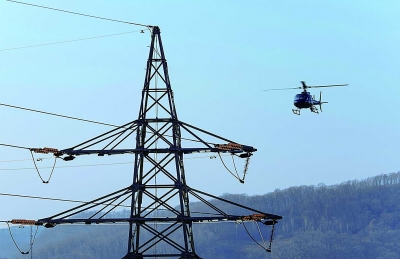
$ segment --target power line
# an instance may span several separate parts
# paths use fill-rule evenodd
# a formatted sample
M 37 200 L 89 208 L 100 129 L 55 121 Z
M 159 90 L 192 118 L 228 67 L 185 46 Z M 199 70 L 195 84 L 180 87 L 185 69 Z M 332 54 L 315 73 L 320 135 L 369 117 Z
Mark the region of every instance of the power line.
M 96 124 L 104 125 L 109 126 L 115 127 L 119 127 L 119 126 L 111 124 L 104 123 L 90 120 L 82 119 L 80 118 L 63 115 L 47 112 L 31 109 L 18 106 L 11 105 L 0 103 L 1 106 L 5 106 L 13 108 L 35 112 L 49 115 L 61 117 L 71 119 L 88 122 Z
M 65 202 L 80 203 L 84 204 L 89 203 L 84 201 L 66 199 L 54 198 L 44 197 L 36 196 L 24 195 L 14 194 L 4 193 L 0 193 L 1 196 L 6 196 L 23 198 L 27 198 L 45 200 L 60 201 Z M 120 205 L 106 204 L 109 205 L 124 207 L 129 207 L 130 209 L 130 206 L 122 205 Z M 91 204 L 100 205 L 107 205 L 104 203 L 93 203 Z
M 71 14 L 83 16 L 93 18 L 105 20 L 115 22 L 122 23 L 139 26 L 150 28 L 154 27 L 155 26 L 141 24 L 137 23 L 130 22 L 119 20 L 101 17 L 99 16 L 90 15 L 81 13 L 75 12 L 59 9 L 49 7 L 38 5 L 22 2 L 11 0 L 5 0 L 7 1 L 16 3 L 21 4 L 37 7 L 51 10 L 68 13 Z
M 1 160 L 0 163 L 4 163 L 15 162 L 30 161 L 32 161 L 32 159 L 31 158 L 27 159 L 23 159 L 7 160 Z M 51 159 L 49 158 L 36 158 L 36 161 L 41 161 L 45 159 Z
M 64 199 L 54 198 L 45 197 L 26 195 L 18 194 L 4 193 L 0 193 L 0 196 L 5 196 L 23 198 L 36 199 L 40 200 L 44 200 L 59 201 L 66 202 L 81 203 L 86 204 L 105 205 L 109 205 L 121 207 L 125 207 L 129 208 L 132 206 L 118 204 L 114 204 L 100 203 L 90 202 L 75 200 Z M 192 213 L 197 213 L 207 215 L 219 215 L 217 214 L 208 212 L 192 211 Z M 158 208 L 157 210 L 168 210 L 166 209 Z M 0 221 L 1 222 L 6 222 L 4 221 Z
M 0 103 L 0 106 L 4 106 L 19 109 L 34 112 L 50 115 L 55 116 L 71 119 L 97 124 L 114 127 L 121 127 L 116 125 L 105 123 L 84 119 L 79 118 L 75 117 L 69 116 L 53 113 L 42 111 L 32 109 L 23 107 L 6 104 Z M 203 142 L 201 141 L 192 139 L 182 138 L 181 139 L 190 141 L 195 142 Z M 4 144 L 0 144 L 1 145 L 13 147 L 17 147 L 16 146 L 8 145 Z M 168 135 L 167 135 L 163 135 L 165 136 L 172 137 Z M 213 144 L 215 143 L 211 143 L 207 142 L 209 144 Z M 152 132 L 147 132 L 150 133 Z M 25 148 L 28 149 L 30 148 Z
M 1 146 L 13 147 L 14 148 L 26 149 L 30 150 L 30 148 L 26 147 L 24 147 L 13 145 L 6 144 L 0 143 Z
M 91 167 L 102 166 L 117 165 L 130 164 L 134 164 L 134 162 L 123 162 L 119 163 L 112 163 L 94 164 L 83 165 L 67 166 L 57 166 L 57 169 L 62 168 L 66 168 L 83 167 Z M 3 168 L 5 169 L 0 169 L 0 171 L 11 171 L 28 170 L 33 170 L 36 168 Z M 54 167 L 41 167 L 37 169 L 49 169 Z
M 64 166 L 57 166 L 57 169 L 62 168 L 67 168 L 86 167 L 93 167 L 102 166 L 119 165 L 134 164 L 134 162 L 118 162 L 116 163 L 111 163 L 91 164 L 80 165 Z M 12 171 L 29 170 L 33 170 L 36 168 L 25 167 L 27 168 L 0 168 L 0 171 Z M 201 156 L 197 157 L 190 157 L 186 158 L 187 160 L 194 159 L 201 159 L 206 158 L 213 159 L 216 157 L 212 156 Z M 54 167 L 52 167 L 41 167 L 37 169 L 50 169 Z M 22 161 L 33 160 L 31 159 L 28 159 L 24 160 L 9 160 L 12 161 Z M 228 154 L 223 154 L 220 156 L 228 156 Z M 6 161 L 4 162 L 8 162 L 10 161 Z
M 54 163 L 49 177 L 47 181 L 45 181 L 42 177 L 36 164 L 36 163 L 35 159 L 33 155 L 33 151 L 31 150 L 30 149 L 31 156 L 36 170 L 38 175 L 42 181 L 42 182 L 46 184 L 49 183 L 50 180 L 53 174 L 55 166 L 57 161 L 57 157 L 54 158 Z
M 111 34 L 107 35 L 97 36 L 86 38 L 77 39 L 62 41 L 50 43 L 48 43 L 33 45 L 18 47 L 4 49 L 0 49 L 0 52 L 4 51 L 8 51 L 21 49 L 38 47 L 51 45 L 67 43 L 81 41 L 95 39 L 108 37 L 122 35 L 137 32 L 143 32 L 143 30 L 138 30 L 140 31 L 134 31 L 121 33 Z
M 117 204 L 101 203 L 87 202 L 78 200 L 62 199 L 58 198 L 54 198 L 35 196 L 26 195 L 14 194 L 4 193 L 0 193 L 0 196 L 5 196 L 23 198 L 38 199 L 43 200 L 47 200 L 58 201 L 76 203 L 86 204 L 103 205 L 109 205 L 121 207 L 126 207 L 130 208 L 132 206 Z M 204 212 L 192 211 L 192 213 L 204 214 L 211 215 L 219 215 L 217 214 L 208 212 Z M 159 208 L 156 210 L 166 210 L 168 209 Z M 0 221 L 1 222 L 10 222 L 8 221 Z
M 28 251 L 24 252 L 20 249 L 15 240 L 11 231 L 11 229 L 9 224 L 10 223 L 6 221 L 5 223 L 7 224 L 10 236 L 11 236 L 12 240 L 14 243 L 14 244 L 21 254 L 25 255 L 30 254 L 28 253 L 32 251 L 32 249 L 33 243 L 31 238 L 30 246 L 30 249 Z M 36 226 L 36 231 L 34 237 L 33 241 L 35 238 L 38 230 L 38 226 Z M 32 238 L 32 236 L 30 237 Z

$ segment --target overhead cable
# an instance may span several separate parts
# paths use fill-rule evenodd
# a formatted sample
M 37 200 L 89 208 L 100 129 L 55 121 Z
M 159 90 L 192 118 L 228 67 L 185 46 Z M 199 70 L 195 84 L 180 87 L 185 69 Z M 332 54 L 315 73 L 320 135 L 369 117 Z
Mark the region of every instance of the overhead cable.
M 134 164 L 133 160 L 132 162 L 123 162 L 109 163 L 89 164 L 78 165 L 62 166 L 57 166 L 57 169 L 62 168 L 66 168 L 87 167 L 93 167 L 104 166 L 119 165 Z M 35 168 L 33 167 L 22 167 L 18 168 L 0 168 L 0 171 L 11 171 L 30 170 L 35 170 Z M 199 156 L 197 157 L 189 157 L 185 158 L 186 160 L 195 159 L 201 159 L 205 158 L 212 159 L 217 158 L 213 156 Z M 26 159 L 22 160 L 18 160 L 0 161 L 0 162 L 4 162 L 25 161 L 30 161 L 33 159 Z M 54 167 L 38 167 L 38 169 L 51 169 Z M 223 154 L 220 156 L 228 156 L 228 154 Z M 38 158 L 41 159 L 51 159 L 49 158 Z M 37 159 L 36 159 L 36 161 L 42 161 Z M 147 162 L 149 161 L 145 161 L 143 162 Z
M 39 176 L 43 183 L 48 184 L 53 174 L 57 159 L 57 157 L 54 158 L 54 163 L 49 177 L 47 181 L 43 179 L 36 164 L 36 163 L 35 159 L 33 155 L 33 151 L 31 150 L 30 150 L 33 162 L 36 170 Z
M 236 175 L 227 167 L 222 158 L 220 152 L 218 152 L 218 154 L 223 165 L 228 172 L 237 179 L 238 179 L 240 183 L 244 183 L 244 179 L 241 179 L 236 169 L 236 166 L 234 162 L 233 156 L 232 154 L 232 158 Z
M 109 205 L 119 207 L 125 207 L 130 208 L 131 206 L 124 205 L 118 204 L 97 203 L 92 202 L 88 202 L 76 200 L 62 199 L 56 198 L 52 198 L 36 196 L 32 196 L 15 194 L 4 193 L 0 193 L 0 196 L 6 196 L 23 198 L 27 198 L 45 200 L 60 201 L 64 202 L 68 202 L 85 204 L 104 205 Z M 207 212 L 190 211 L 193 213 L 208 215 L 219 215 L 219 214 Z M 167 210 L 167 209 L 158 208 L 157 210 L 162 210 L 160 211 Z M 0 222 L 6 223 L 11 221 L 4 221 L 0 220 Z
M 50 115 L 55 116 L 71 119 L 97 124 L 114 127 L 118 128 L 119 126 L 111 124 L 95 121 L 69 116 L 53 113 L 42 111 L 32 109 L 28 108 L 1 103 L 0 102 L 0 106 L 4 106 L 19 109 L 34 112 Z M 198 140 L 184 138 L 182 137 L 181 139 L 190 141 L 195 142 L 202 142 Z M 168 135 L 167 135 L 163 135 L 165 136 L 172 137 Z M 209 144 L 213 144 L 215 143 L 210 143 L 206 142 Z M 150 133 L 152 132 L 147 132 Z M 25 148 L 28 149 L 30 148 Z
M 23 159 L 11 160 L 1 160 L 0 163 L 4 163 L 15 162 L 30 161 L 31 161 L 31 158 L 27 159 Z M 36 158 L 36 161 L 42 161 L 44 159 L 50 159 L 48 158 Z
M 243 223 L 244 228 L 248 235 L 255 243 L 266 251 L 269 252 L 271 252 L 271 249 L 266 247 L 265 242 L 264 242 L 264 246 L 262 245 L 254 239 L 255 238 L 251 235 L 244 222 Z M 262 235 L 260 231 L 261 237 L 263 236 Z M 263 242 L 265 240 L 262 238 Z M 256 223 L 257 225 L 257 222 Z
M 141 24 L 137 23 L 130 22 L 119 20 L 113 19 L 97 16 L 91 15 L 75 12 L 59 9 L 49 7 L 38 5 L 23 2 L 11 0 L 5 0 L 7 1 L 16 3 L 21 4 L 37 7 L 51 10 L 68 13 L 71 14 L 83 16 L 93 18 L 105 20 L 115 22 L 122 23 L 139 26 L 150 28 L 154 27 L 155 26 Z
M 32 248 L 34 241 L 35 240 L 38 229 L 38 226 L 36 226 L 36 229 L 33 239 L 30 244 L 30 247 L 28 251 L 24 252 L 20 249 L 15 240 L 11 231 L 11 229 L 9 223 L 10 222 L 4 222 L 7 224 L 10 236 L 11 236 L 12 240 L 14 243 L 14 244 L 21 254 L 25 255 L 30 254 L 28 253 L 32 251 Z
M 47 112 L 31 109 L 18 106 L 11 105 L 0 103 L 1 106 L 5 106 L 9 107 L 14 108 L 25 110 L 35 112 L 49 115 L 61 117 L 71 119 L 88 122 L 98 124 L 115 127 L 119 127 L 119 126 L 111 124 L 104 123 L 95 121 L 78 118 L 69 116 L 63 115 Z
M 1 196 L 7 196 L 23 198 L 39 199 L 44 200 L 60 201 L 65 202 L 80 203 L 84 204 L 88 203 L 88 202 L 76 200 L 63 199 L 55 198 L 44 197 L 34 196 L 22 195 L 16 194 L 0 193 Z M 120 205 L 106 204 L 108 205 L 124 207 L 129 207 L 130 209 L 130 206 Z M 93 203 L 91 204 L 100 205 L 106 205 L 103 203 Z
M 0 143 L 1 146 L 13 147 L 14 148 L 26 149 L 30 150 L 30 148 L 26 147 L 24 147 L 13 145 L 6 144 Z
M 134 164 L 134 162 L 123 162 L 119 163 L 111 163 L 95 164 L 81 165 L 63 166 L 57 166 L 57 169 L 61 168 L 65 168 L 84 167 L 89 167 L 106 166 L 115 165 L 130 164 Z M 25 167 L 27 168 L 0 168 L 0 171 L 10 171 L 27 170 L 33 170 L 36 168 L 29 168 Z M 50 169 L 54 167 L 52 167 L 41 167 L 37 169 Z M 31 160 L 33 159 L 28 159 Z
M 51 45 L 67 43 L 81 41 L 95 39 L 108 37 L 122 35 L 137 32 L 143 32 L 143 30 L 139 30 L 141 31 L 135 31 L 120 33 L 106 35 L 90 37 L 89 38 L 85 38 L 70 40 L 56 42 L 48 43 L 33 45 L 18 47 L 4 49 L 0 49 L 0 52 L 4 51 L 8 51 L 22 49 L 29 48 L 46 46 Z

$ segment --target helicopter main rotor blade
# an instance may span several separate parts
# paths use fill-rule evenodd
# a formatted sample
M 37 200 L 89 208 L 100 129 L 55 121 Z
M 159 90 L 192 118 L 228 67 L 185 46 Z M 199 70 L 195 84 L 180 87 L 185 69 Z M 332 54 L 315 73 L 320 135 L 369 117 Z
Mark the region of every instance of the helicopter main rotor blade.
M 290 88 L 286 88 L 270 89 L 266 89 L 262 91 L 270 91 L 281 90 L 298 89 L 316 88 L 330 87 L 343 86 L 348 86 L 348 84 L 339 84 L 327 85 L 311 86 L 307 86 L 304 81 L 301 81 L 301 82 L 303 86 L 299 87 Z
M 286 88 L 272 89 L 266 89 L 262 91 L 267 91 L 282 90 L 297 89 L 302 89 L 302 87 L 296 87 L 294 88 Z
M 336 84 L 332 85 L 328 85 L 314 86 L 307 86 L 307 88 L 316 88 L 329 87 L 344 86 L 348 86 L 348 84 Z

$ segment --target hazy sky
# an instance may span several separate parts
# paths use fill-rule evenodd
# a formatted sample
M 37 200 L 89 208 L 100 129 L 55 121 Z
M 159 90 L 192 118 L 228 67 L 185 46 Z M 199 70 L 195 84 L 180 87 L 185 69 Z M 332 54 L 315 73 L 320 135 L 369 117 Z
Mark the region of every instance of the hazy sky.
M 252 158 L 245 184 L 241 184 L 227 172 L 219 160 L 206 155 L 195 155 L 185 162 L 188 185 L 215 195 L 230 193 L 262 194 L 298 185 L 338 184 L 345 181 L 394 172 L 400 169 L 398 151 L 400 132 L 398 101 L 400 94 L 398 71 L 400 66 L 399 1 L 114 1 L 58 1 L 32 0 L 28 3 L 121 20 L 159 26 L 166 56 L 179 119 L 224 137 L 259 149 Z M 1 39 L 0 44 L 0 103 L 13 105 L 118 125 L 137 119 L 150 41 L 150 32 L 140 33 L 141 27 L 79 16 L 10 2 L 2 0 L 0 4 Z M 46 185 L 39 180 L 28 150 L 0 146 L 0 193 L 17 194 L 88 201 L 130 185 L 132 178 L 132 154 L 113 157 L 82 156 L 70 162 L 58 161 L 51 182 Z M 0 143 L 26 147 L 42 147 L 67 148 L 107 131 L 108 127 L 0 106 L 1 130 Z M 25 199 L 0 195 L 0 220 L 19 218 L 35 219 L 47 217 L 74 206 L 70 203 Z M 302 79 L 310 85 L 349 83 L 348 87 L 323 89 L 324 112 L 318 115 L 304 109 L 299 117 L 292 113 L 294 95 L 301 91 L 294 90 L 266 92 L 262 89 L 297 87 Z M 48 178 L 53 161 L 52 156 L 36 154 L 35 158 L 45 158 L 37 163 L 44 178 Z M 225 160 L 232 169 L 229 155 Z M 319 96 L 318 88 L 311 92 Z

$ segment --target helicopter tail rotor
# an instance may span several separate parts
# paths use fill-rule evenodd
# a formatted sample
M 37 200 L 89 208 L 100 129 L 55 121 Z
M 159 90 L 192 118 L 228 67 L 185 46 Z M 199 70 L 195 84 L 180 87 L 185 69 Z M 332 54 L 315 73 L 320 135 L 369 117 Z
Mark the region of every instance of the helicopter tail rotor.
M 322 100 L 322 93 L 320 90 L 320 94 L 319 103 L 320 110 L 322 113 L 322 104 L 327 103 L 329 102 L 324 102 L 320 101 Z

